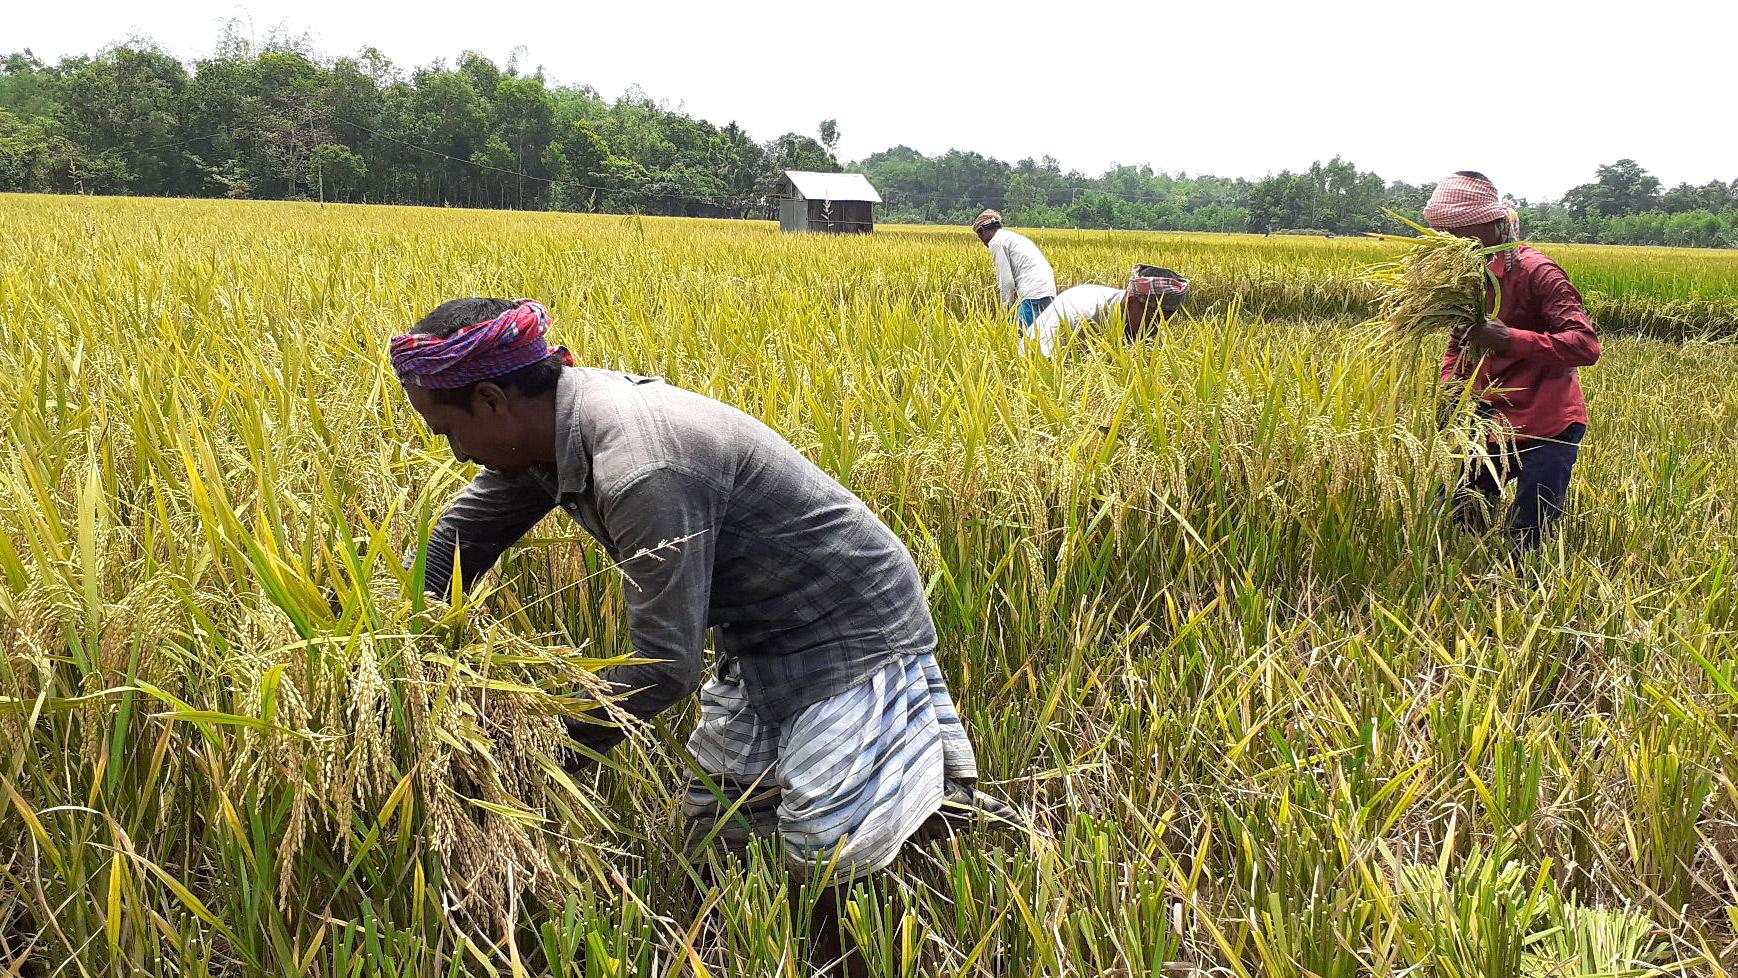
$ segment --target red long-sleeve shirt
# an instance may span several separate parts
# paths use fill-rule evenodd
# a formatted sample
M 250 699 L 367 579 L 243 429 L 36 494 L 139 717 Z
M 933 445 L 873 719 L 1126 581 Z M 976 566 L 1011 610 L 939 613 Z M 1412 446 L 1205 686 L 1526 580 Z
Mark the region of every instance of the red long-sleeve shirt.
M 1519 437 L 1553 438 L 1574 423 L 1587 423 L 1588 415 L 1576 368 L 1595 364 L 1602 350 L 1594 327 L 1586 315 L 1582 297 L 1555 261 L 1531 247 L 1517 246 L 1512 269 L 1504 253 L 1494 254 L 1490 267 L 1501 283 L 1501 308 L 1495 316 L 1510 328 L 1511 344 L 1508 353 L 1485 357 L 1473 385 L 1484 401 L 1506 418 Z M 1468 378 L 1483 352 L 1474 346 L 1463 349 L 1457 337 L 1451 337 L 1442 372 L 1443 381 Z

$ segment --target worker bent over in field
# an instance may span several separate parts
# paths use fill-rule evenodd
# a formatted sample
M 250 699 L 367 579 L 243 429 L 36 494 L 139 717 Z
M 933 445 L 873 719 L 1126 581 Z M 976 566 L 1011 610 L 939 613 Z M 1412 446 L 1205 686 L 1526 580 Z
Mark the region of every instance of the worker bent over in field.
M 1470 502 L 1473 492 L 1495 505 L 1507 480 L 1518 483 L 1508 530 L 1522 552 L 1535 548 L 1564 509 L 1568 484 L 1589 419 L 1576 368 L 1596 363 L 1601 347 L 1580 295 L 1556 261 L 1523 244 L 1491 256 L 1491 269 L 1500 283 L 1501 308 L 1491 309 L 1491 319 L 1452 334 L 1441 374 L 1444 383 L 1471 381 L 1480 397 L 1480 410 L 1503 418 L 1514 437 L 1498 450 L 1496 474 L 1481 464 L 1457 492 L 1456 513 L 1464 525 L 1476 526 L 1483 510 Z M 1510 216 L 1490 179 L 1474 171 L 1459 171 L 1439 183 L 1424 212 L 1433 227 L 1492 246 L 1513 241 Z
M 1171 269 L 1142 264 L 1134 266 L 1128 284 L 1121 289 L 1093 284 L 1077 285 L 1062 292 L 1023 333 L 1020 346 L 1023 352 L 1029 342 L 1036 342 L 1043 356 L 1054 357 L 1064 330 L 1071 331 L 1086 323 L 1102 326 L 1110 322 L 1121 311 L 1125 325 L 1125 336 L 1129 343 L 1155 328 L 1158 323 L 1180 311 L 1188 295 L 1189 282 Z
M 574 366 L 569 353 L 546 346 L 547 312 L 535 301 L 469 298 L 447 301 L 391 343 L 393 366 L 414 408 L 461 460 L 484 466 L 434 527 L 427 547 L 426 590 L 447 592 L 456 550 L 468 585 L 554 508 L 577 520 L 623 570 L 629 632 L 636 654 L 656 661 L 605 671 L 634 717 L 650 718 L 700 692 L 700 720 L 687 746 L 700 767 L 723 788 L 722 798 L 696 779 L 684 805 L 698 832 L 706 832 L 753 785 L 759 785 L 737 814 L 781 836 L 787 856 L 797 864 L 833 865 L 835 876 L 879 870 L 892 861 L 904 842 L 947 804 L 955 811 L 1008 810 L 975 791 L 975 757 L 935 658 L 936 634 L 914 558 L 893 532 L 859 499 L 757 419 L 717 401 L 650 378 Z M 605 752 L 625 737 L 615 725 L 570 722 L 576 741 Z M 733 817 L 720 834 L 742 842 L 747 833 Z M 714 629 L 717 663 L 706 669 L 707 629 Z
M 1023 332 L 1030 328 L 1036 319 L 1056 298 L 1055 272 L 1034 242 L 1024 236 L 1003 227 L 1001 214 L 994 210 L 984 210 L 971 225 L 981 241 L 988 247 L 995 265 L 1001 301 L 1004 307 L 1014 309 L 1018 326 Z

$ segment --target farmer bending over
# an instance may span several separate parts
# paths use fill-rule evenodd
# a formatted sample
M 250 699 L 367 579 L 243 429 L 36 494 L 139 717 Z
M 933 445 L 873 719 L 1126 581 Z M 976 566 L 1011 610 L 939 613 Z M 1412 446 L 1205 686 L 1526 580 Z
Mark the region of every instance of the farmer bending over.
M 630 637 L 638 656 L 659 660 L 606 671 L 633 716 L 648 719 L 700 692 L 701 717 L 687 746 L 702 769 L 725 789 L 721 799 L 696 779 L 687 793 L 686 813 L 704 832 L 756 781 L 765 798 L 739 810 L 759 827 L 772 824 L 797 863 L 837 863 L 837 873 L 879 870 L 943 804 L 1000 806 L 974 791 L 975 757 L 935 659 L 936 634 L 914 558 L 898 538 L 864 503 L 761 422 L 725 404 L 650 378 L 575 366 L 566 349 L 546 346 L 547 311 L 535 301 L 462 297 L 442 304 L 391 344 L 393 366 L 413 407 L 461 460 L 484 466 L 436 524 L 428 544 L 426 590 L 446 593 L 457 548 L 467 585 L 553 509 L 562 508 L 622 566 Z M 624 738 L 617 727 L 572 721 L 570 731 L 581 744 L 602 753 Z M 705 665 L 706 632 L 715 628 L 716 665 Z
M 973 222 L 972 228 L 989 250 L 995 265 L 1001 301 L 1004 307 L 1014 308 L 1018 326 L 1025 332 L 1056 297 L 1055 272 L 1034 242 L 1024 236 L 1003 228 L 1000 212 L 985 209 Z
M 1126 339 L 1131 342 L 1180 310 L 1188 294 L 1189 282 L 1170 269 L 1147 265 L 1135 265 L 1126 288 L 1116 288 L 1092 284 L 1077 285 L 1062 292 L 1023 332 L 1020 347 L 1023 352 L 1028 342 L 1036 342 L 1046 358 L 1056 354 L 1058 338 L 1064 328 L 1074 329 L 1085 323 L 1103 326 L 1110 322 L 1119 310 L 1123 313 Z
M 1554 520 L 1563 512 L 1568 484 L 1589 419 L 1576 368 L 1597 362 L 1601 347 L 1581 297 L 1558 264 L 1532 247 L 1518 246 L 1492 256 L 1491 269 L 1501 284 L 1501 305 L 1486 322 L 1452 334 L 1441 374 L 1444 382 L 1472 381 L 1483 413 L 1495 413 L 1505 420 L 1514 437 L 1496 450 L 1498 476 L 1482 465 L 1465 479 L 1457 495 L 1457 515 L 1464 525 L 1476 525 L 1480 510 L 1467 505 L 1469 493 L 1476 493 L 1493 505 L 1499 498 L 1503 482 L 1517 481 L 1517 492 L 1508 530 L 1522 551 L 1536 548 Z M 1424 211 L 1430 226 L 1492 246 L 1513 240 L 1509 214 L 1490 179 L 1474 171 L 1459 171 L 1439 183 Z

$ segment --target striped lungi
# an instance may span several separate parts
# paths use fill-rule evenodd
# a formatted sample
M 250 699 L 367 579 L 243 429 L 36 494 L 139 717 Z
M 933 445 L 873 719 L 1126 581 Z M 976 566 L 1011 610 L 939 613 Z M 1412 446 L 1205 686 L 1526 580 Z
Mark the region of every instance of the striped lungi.
M 687 748 L 717 789 L 698 777 L 691 780 L 684 807 L 694 835 L 711 835 L 740 846 L 749 835 L 779 835 L 788 860 L 799 865 L 832 865 L 840 875 L 880 870 L 893 861 L 904 842 L 944 803 L 944 780 L 970 784 L 977 777 L 975 757 L 933 653 L 895 658 L 852 689 L 802 709 L 781 724 L 768 724 L 756 713 L 731 661 L 724 663 L 700 691 L 701 717 Z

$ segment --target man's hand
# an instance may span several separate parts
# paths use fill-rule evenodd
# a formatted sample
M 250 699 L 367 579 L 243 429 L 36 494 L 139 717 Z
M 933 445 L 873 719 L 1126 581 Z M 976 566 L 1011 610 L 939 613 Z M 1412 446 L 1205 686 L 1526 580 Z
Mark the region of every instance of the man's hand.
M 1463 343 L 1476 347 L 1487 352 L 1501 355 L 1507 353 L 1511 345 L 1511 337 L 1509 327 L 1497 319 L 1491 319 L 1479 324 L 1466 328 L 1461 337 Z

